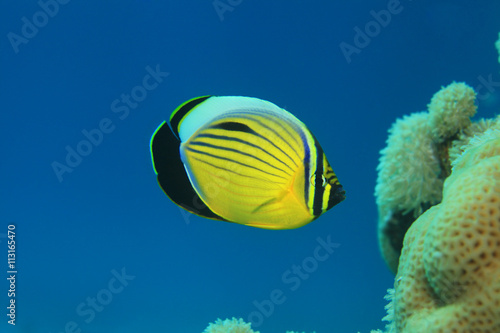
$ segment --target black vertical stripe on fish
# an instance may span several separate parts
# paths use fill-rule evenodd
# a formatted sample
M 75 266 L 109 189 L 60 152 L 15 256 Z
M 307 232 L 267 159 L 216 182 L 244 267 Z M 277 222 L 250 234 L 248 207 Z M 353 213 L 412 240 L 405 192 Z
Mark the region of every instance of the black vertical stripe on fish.
M 324 192 L 323 179 L 323 157 L 324 153 L 317 139 L 311 134 L 313 137 L 316 150 L 316 162 L 314 194 L 313 209 L 313 215 L 318 216 L 322 214 L 323 208 L 323 196 Z
M 304 168 L 304 191 L 305 201 L 306 207 L 309 203 L 310 186 L 311 186 L 309 178 L 310 178 L 310 149 L 307 140 L 307 138 L 305 137 L 303 132 L 300 132 L 300 135 L 303 142 L 304 152 L 304 158 L 303 162 Z
M 180 122 L 189 111 L 190 111 L 198 105 L 206 100 L 212 96 L 210 94 L 209 96 L 205 96 L 196 98 L 189 101 L 181 106 L 175 113 L 170 120 L 171 128 L 175 135 L 179 138 L 178 127 Z

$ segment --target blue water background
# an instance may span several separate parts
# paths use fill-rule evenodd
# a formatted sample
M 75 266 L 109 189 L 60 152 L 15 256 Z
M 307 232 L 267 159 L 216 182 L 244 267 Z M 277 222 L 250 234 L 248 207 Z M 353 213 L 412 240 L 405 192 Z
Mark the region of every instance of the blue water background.
M 30 21 L 42 10 L 38 2 L 5 0 L 0 11 L 0 144 L 1 148 L 0 231 L 0 332 L 166 332 L 199 333 L 215 318 L 241 317 L 247 321 L 261 314 L 262 322 L 255 329 L 263 333 L 283 333 L 287 330 L 326 332 L 364 332 L 383 327 L 385 289 L 392 287 L 393 278 L 379 254 L 376 236 L 377 213 L 374 192 L 379 151 L 384 147 L 388 129 L 395 118 L 425 109 L 435 91 L 456 79 L 477 88 L 487 78 L 500 82 L 498 55 L 493 45 L 500 30 L 500 1 L 402 1 L 398 11 L 348 62 L 339 47 L 340 43 L 354 44 L 355 27 L 362 29 L 375 18 L 369 11 L 385 10 L 392 1 L 265 1 L 233 0 L 229 10 L 219 16 L 212 1 L 73 1 L 59 5 L 58 12 L 44 23 L 42 14 L 38 32 L 14 48 L 8 33 L 22 35 L 23 17 Z M 149 143 L 151 134 L 175 107 L 187 99 L 205 94 L 254 96 L 274 102 L 302 119 L 317 137 L 347 192 L 347 199 L 313 223 L 295 230 L 269 231 L 190 216 L 169 201 L 157 184 L 150 160 Z M 112 129 L 71 171 L 58 178 L 53 169 L 54 161 L 66 165 L 67 146 L 74 150 L 85 137 L 81 131 L 96 129 L 105 118 Z M 7 324 L 7 225 L 16 226 L 16 327 Z M 149 69 L 168 73 L 136 106 L 114 113 L 111 105 L 124 94 L 139 93 Z M 498 84 L 479 98 L 479 116 L 492 117 L 500 107 Z M 318 238 L 340 244 L 324 261 L 313 260 Z M 290 282 L 282 275 L 304 263 L 313 272 L 302 278 Z M 280 293 L 279 303 L 262 311 L 257 304 L 268 304 L 272 293 Z M 92 311 L 88 301 L 97 296 L 106 304 Z M 121 285 L 113 277 L 123 271 L 131 277 Z

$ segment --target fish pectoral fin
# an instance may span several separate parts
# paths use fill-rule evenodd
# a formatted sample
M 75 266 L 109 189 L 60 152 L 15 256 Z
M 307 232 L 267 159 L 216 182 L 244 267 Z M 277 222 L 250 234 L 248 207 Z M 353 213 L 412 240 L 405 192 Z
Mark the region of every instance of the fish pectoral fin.
M 291 190 L 290 188 L 283 188 L 278 194 L 278 195 L 264 202 L 255 208 L 252 212 L 252 214 L 253 214 L 265 207 L 273 204 L 279 202 L 283 202 L 289 200 L 291 195 L 294 199 L 295 198 L 294 194 Z
M 252 214 L 254 214 L 258 212 L 260 210 L 266 206 L 278 201 L 280 199 L 276 198 L 269 199 L 271 200 L 266 201 L 255 208 L 252 212 Z

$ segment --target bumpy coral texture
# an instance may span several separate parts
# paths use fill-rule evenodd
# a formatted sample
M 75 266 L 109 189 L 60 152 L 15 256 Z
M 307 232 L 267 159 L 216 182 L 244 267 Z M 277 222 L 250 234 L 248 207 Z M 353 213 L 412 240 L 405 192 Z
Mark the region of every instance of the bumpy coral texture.
M 440 171 L 439 163 L 435 157 L 435 153 L 432 141 L 428 134 L 428 112 L 421 112 L 412 114 L 396 121 L 389 131 L 390 135 L 387 141 L 387 147 L 382 150 L 379 165 L 377 169 L 379 173 L 375 191 L 377 203 L 381 212 L 388 210 L 399 211 L 406 213 L 415 210 L 421 211 L 421 202 L 439 202 L 441 198 L 442 181 L 438 177 Z
M 475 98 L 475 91 L 464 83 L 454 82 L 434 94 L 428 107 L 428 112 L 414 113 L 396 121 L 390 129 L 386 147 L 381 152 L 381 158 L 377 169 L 378 175 L 375 191 L 379 215 L 378 229 L 379 245 L 384 259 L 391 270 L 395 273 L 397 269 L 402 242 L 405 233 L 411 223 L 429 207 L 440 202 L 442 193 L 443 181 L 448 175 L 450 170 L 450 163 L 448 159 L 448 149 L 453 141 L 471 125 L 470 117 L 476 113 Z M 461 146 L 454 148 L 454 154 L 457 155 L 462 152 Z
M 500 332 L 500 136 L 490 133 L 488 136 L 473 142 L 457 160 L 451 175 L 445 182 L 442 202 L 431 208 L 418 218 L 408 231 L 406 235 L 395 285 L 396 291 L 393 299 L 394 315 L 394 332 L 409 333 L 417 332 L 440 333 L 464 333 L 468 332 L 487 333 Z
M 238 319 L 233 317 L 232 319 L 224 319 L 226 320 L 217 319 L 214 323 L 210 323 L 208 327 L 202 333 L 260 333 L 257 331 L 253 331 L 251 328 L 251 324 L 245 322 L 240 318 Z M 305 332 L 285 331 L 288 333 L 307 333 Z M 310 333 L 316 333 L 315 331 Z
M 378 230 L 379 246 L 383 257 L 390 269 L 395 273 L 397 269 L 402 240 L 408 226 L 404 226 L 402 221 L 394 217 L 398 213 L 409 215 L 410 223 L 423 212 L 423 205 L 439 203 L 441 199 L 442 181 L 439 177 L 440 167 L 432 140 L 428 134 L 428 112 L 421 112 L 412 114 L 396 121 L 389 131 L 390 135 L 387 141 L 387 147 L 381 151 L 381 156 L 378 168 L 378 177 L 375 192 L 378 208 L 379 217 Z M 399 236 L 399 240 L 395 239 Z
M 431 130 L 431 134 L 435 142 L 441 142 L 457 134 L 462 129 L 468 127 L 471 123 L 470 119 L 476 112 L 477 108 L 475 104 L 475 99 L 476 95 L 473 89 L 462 82 L 455 82 L 443 88 L 437 93 L 433 97 L 428 107 L 429 113 L 429 123 Z
M 238 319 L 234 318 L 231 319 L 225 319 L 223 322 L 221 319 L 217 319 L 214 323 L 210 323 L 208 327 L 202 333 L 260 333 L 257 331 L 252 331 L 250 323 L 246 323 L 240 318 Z
M 471 125 L 461 132 L 457 140 L 453 141 L 452 147 L 450 147 L 449 152 L 449 159 L 452 166 L 456 165 L 456 161 L 470 145 L 470 143 L 477 142 L 477 139 L 483 137 L 484 132 L 494 129 L 500 129 L 499 127 L 500 123 L 492 119 L 480 119 L 477 121 L 472 123 Z

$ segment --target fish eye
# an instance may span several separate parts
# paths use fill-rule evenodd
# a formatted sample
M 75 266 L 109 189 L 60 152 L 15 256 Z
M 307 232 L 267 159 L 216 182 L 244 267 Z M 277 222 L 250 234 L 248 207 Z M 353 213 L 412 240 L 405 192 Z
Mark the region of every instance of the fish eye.
M 310 179 L 311 185 L 316 186 L 316 176 L 317 175 L 313 174 Z M 327 182 L 327 181 L 324 175 L 320 176 L 322 177 L 322 182 L 321 186 L 324 187 L 326 186 Z

